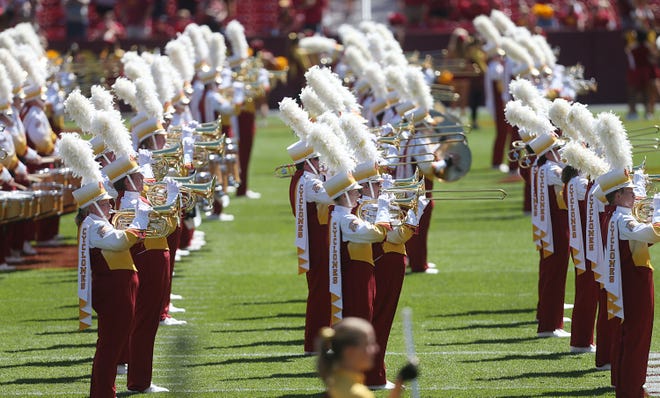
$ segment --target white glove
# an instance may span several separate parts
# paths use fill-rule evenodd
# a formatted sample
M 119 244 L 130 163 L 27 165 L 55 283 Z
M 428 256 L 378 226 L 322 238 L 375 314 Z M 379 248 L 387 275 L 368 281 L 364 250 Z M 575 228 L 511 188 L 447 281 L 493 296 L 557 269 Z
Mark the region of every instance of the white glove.
M 381 182 L 381 186 L 382 190 L 387 190 L 392 188 L 394 184 L 392 176 L 388 174 L 382 174 L 383 181 Z
M 269 73 L 266 69 L 262 68 L 259 71 L 258 83 L 266 90 L 270 90 L 270 84 Z
M 151 207 L 145 207 L 138 205 L 135 210 L 135 216 L 128 228 L 132 228 L 140 230 L 146 230 L 148 226 L 149 222 L 149 215 L 151 211 Z
M 231 86 L 232 84 L 232 72 L 230 68 L 224 68 L 221 73 L 221 88 L 226 88 Z
M 3 167 L 1 172 L 0 173 L 0 182 L 3 183 L 7 183 L 13 180 L 13 179 L 9 171 L 6 167 Z
M 389 123 L 386 123 L 380 127 L 381 134 L 379 135 L 383 136 L 387 136 L 390 135 L 393 131 L 394 130 L 393 126 Z
M 26 176 L 27 174 L 27 167 L 23 163 L 19 161 L 18 164 L 14 170 L 15 175 Z
M 153 163 L 152 158 L 152 154 L 150 150 L 144 149 L 142 149 L 142 148 L 138 150 L 138 163 L 140 167 L 141 167 L 147 164 L 151 164 Z
M 660 194 L 655 194 L 653 198 L 653 210 L 654 208 L 653 214 L 652 221 L 655 225 L 655 223 L 660 223 Z
M 165 181 L 167 185 L 167 195 L 166 204 L 169 205 L 173 203 L 178 198 L 180 191 L 180 184 L 170 178 L 165 178 Z
M 183 156 L 184 164 L 191 164 L 193 159 L 195 138 L 191 137 L 185 137 L 182 139 L 183 151 Z
M 419 226 L 419 218 L 418 218 L 416 213 L 411 209 L 409 209 L 406 215 L 405 224 L 415 227 Z
M 194 130 L 201 125 L 200 124 L 199 122 L 195 120 L 192 120 L 187 123 L 187 127 L 193 130 Z
M 234 82 L 233 85 L 233 96 L 232 100 L 233 104 L 240 104 L 244 102 L 245 100 L 244 84 L 241 82 Z
M 636 170 L 633 176 L 633 183 L 634 185 L 633 190 L 636 198 L 646 198 L 647 195 L 646 190 L 646 176 L 643 170 L 639 169 L 641 170 Z
M 420 219 L 423 213 L 429 202 L 429 199 L 424 196 L 420 196 L 418 199 L 417 210 L 416 215 L 418 220 Z
M 188 138 L 192 138 L 196 127 L 194 127 L 189 124 L 182 127 L 181 132 L 181 138 L 183 139 Z
M 377 224 L 390 224 L 390 210 L 389 212 L 390 201 L 388 195 L 383 194 L 378 197 L 378 207 L 375 222 Z

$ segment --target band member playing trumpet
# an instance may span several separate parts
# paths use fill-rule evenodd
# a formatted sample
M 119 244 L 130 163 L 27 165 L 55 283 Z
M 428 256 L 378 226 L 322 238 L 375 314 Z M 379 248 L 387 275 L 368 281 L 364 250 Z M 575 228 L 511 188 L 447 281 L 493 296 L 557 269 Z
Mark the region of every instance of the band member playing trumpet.
M 315 339 L 321 328 L 330 325 L 330 295 L 327 288 L 329 281 L 327 266 L 328 262 L 328 209 L 332 201 L 325 191 L 320 171 L 318 155 L 312 148 L 302 141 L 298 141 L 287 148 L 288 153 L 296 164 L 297 169 L 292 179 L 289 194 L 291 206 L 296 222 L 296 244 L 298 255 L 298 273 L 306 273 L 308 290 L 305 327 L 304 350 L 307 355 L 315 352 Z
M 617 397 L 641 397 L 648 396 L 644 389 L 652 333 L 654 312 L 654 291 L 653 272 L 648 248 L 649 244 L 660 242 L 660 195 L 653 196 L 653 215 L 650 223 L 634 219 L 631 210 L 635 204 L 634 185 L 626 169 L 615 169 L 600 177 L 599 183 L 610 205 L 618 206 L 607 222 L 603 234 L 607 236 L 605 251 L 605 255 L 608 260 L 608 278 L 605 287 L 608 293 L 608 314 L 621 320 L 616 335 L 613 355 L 612 372 Z
M 554 149 L 558 143 L 555 134 L 540 134 L 528 144 L 528 150 L 537 156 L 538 171 L 536 177 L 535 193 L 537 198 L 539 234 L 541 247 L 539 249 L 539 295 L 537 312 L 538 322 L 537 332 L 539 337 L 570 337 L 570 333 L 563 330 L 563 318 L 565 289 L 569 255 L 569 234 L 567 213 L 565 203 L 560 194 L 563 184 L 561 178 L 563 166 Z

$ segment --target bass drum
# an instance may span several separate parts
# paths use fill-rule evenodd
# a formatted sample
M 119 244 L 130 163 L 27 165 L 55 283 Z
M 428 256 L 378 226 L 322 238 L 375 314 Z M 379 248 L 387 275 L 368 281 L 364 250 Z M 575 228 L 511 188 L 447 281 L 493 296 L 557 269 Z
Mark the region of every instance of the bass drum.
M 438 133 L 443 133 L 443 135 L 432 139 L 438 146 L 434 152 L 436 159 L 444 159 L 451 158 L 451 165 L 437 174 L 439 179 L 446 182 L 453 182 L 458 180 L 467 174 L 471 168 L 472 156 L 465 134 L 465 127 L 458 118 L 449 114 L 440 112 L 432 109 L 429 113 L 432 121 L 429 121 L 428 126 Z

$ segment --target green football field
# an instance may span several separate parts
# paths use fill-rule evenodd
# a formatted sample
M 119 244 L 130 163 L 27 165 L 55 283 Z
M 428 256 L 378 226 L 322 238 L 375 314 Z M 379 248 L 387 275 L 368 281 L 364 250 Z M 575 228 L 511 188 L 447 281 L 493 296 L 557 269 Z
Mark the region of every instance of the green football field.
M 535 311 L 538 258 L 531 240 L 530 218 L 521 214 L 522 184 L 498 184 L 502 174 L 489 168 L 494 125 L 485 115 L 481 120 L 481 129 L 468 134 L 474 158 L 471 172 L 459 182 L 438 187 L 459 188 L 505 188 L 509 195 L 505 201 L 441 201 L 436 204 L 429 239 L 429 260 L 438 264 L 439 275 L 408 275 L 405 280 L 399 308 L 412 307 L 416 347 L 421 363 L 421 397 L 614 397 L 609 381 L 609 372 L 595 372 L 593 354 L 569 355 L 569 339 L 536 339 Z M 259 125 L 251 172 L 251 188 L 264 194 L 261 200 L 233 199 L 227 211 L 237 218 L 231 223 L 204 222 L 201 229 L 205 231 L 208 245 L 177 264 L 172 291 L 185 297 L 175 304 L 188 310 L 176 318 L 188 320 L 188 326 L 161 327 L 157 337 L 154 364 L 154 383 L 170 388 L 172 392 L 161 396 L 319 397 L 323 388 L 314 371 L 314 359 L 302 356 L 302 345 L 306 290 L 305 277 L 297 275 L 296 254 L 293 243 L 294 221 L 288 205 L 288 180 L 273 178 L 273 167 L 289 162 L 284 148 L 295 140 L 292 134 L 274 116 Z M 0 397 L 34 395 L 75 397 L 87 395 L 97 329 L 77 332 L 76 270 L 53 268 L 0 273 Z M 386 358 L 392 380 L 406 359 L 399 311 L 395 320 Z M 72 215 L 62 218 L 61 234 L 76 238 Z M 570 264 L 566 302 L 572 303 L 574 270 Z M 660 156 L 648 156 L 649 170 L 660 171 Z M 660 331 L 656 327 L 652 351 L 660 351 Z M 117 378 L 118 391 L 125 394 L 125 375 Z M 652 122 L 636 122 L 631 128 L 646 126 Z

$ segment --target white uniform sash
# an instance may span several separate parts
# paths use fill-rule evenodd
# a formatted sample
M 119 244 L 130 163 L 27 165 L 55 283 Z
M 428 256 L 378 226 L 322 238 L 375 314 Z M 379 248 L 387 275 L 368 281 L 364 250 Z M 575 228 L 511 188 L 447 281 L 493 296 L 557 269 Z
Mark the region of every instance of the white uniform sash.
M 605 282 L 605 277 L 608 273 L 604 263 L 604 250 L 602 242 L 602 235 L 600 227 L 600 221 L 599 217 L 600 207 L 600 202 L 593 193 L 597 186 L 595 184 L 589 191 L 587 195 L 587 221 L 586 225 L 587 229 L 586 233 L 587 241 L 585 246 L 586 258 L 592 262 L 592 268 L 595 280 L 601 284 L 601 287 Z
M 92 280 L 90 259 L 89 250 L 89 241 L 88 237 L 90 227 L 93 223 L 92 217 L 87 217 L 81 225 L 80 230 L 78 253 L 78 287 L 79 309 L 79 330 L 84 330 L 91 326 L 92 322 Z
M 554 253 L 552 226 L 551 215 L 550 217 L 549 188 L 547 182 L 547 168 L 545 165 L 539 168 L 537 182 L 538 180 L 537 188 L 539 219 L 539 226 L 541 243 L 543 247 L 543 256 L 545 257 Z
M 578 185 L 580 183 L 580 179 L 576 177 L 569 182 L 567 187 L 568 201 L 567 199 L 569 222 L 569 229 L 570 237 L 569 242 L 573 257 L 573 261 L 578 273 L 581 274 L 586 271 L 586 263 L 584 249 L 583 234 L 581 222 L 581 216 L 579 208 Z
M 331 320 L 332 326 L 343 319 L 342 283 L 341 266 L 341 228 L 339 222 L 338 215 L 333 210 L 330 220 L 329 264 L 329 290 L 331 298 L 331 312 L 332 316 Z
M 618 226 L 621 213 L 615 212 L 612 216 L 608 226 L 608 231 L 606 251 L 606 261 L 608 269 L 608 273 L 605 282 L 604 287 L 607 292 L 607 303 L 608 319 L 615 317 L 624 320 L 624 313 L 622 291 L 621 268 L 621 262 L 619 248 L 619 231 Z
M 307 209 L 304 192 L 305 180 L 306 180 L 304 174 L 298 181 L 295 190 L 295 196 L 296 228 L 296 234 L 295 243 L 297 248 L 298 264 L 298 275 L 309 271 L 310 266 L 309 261 L 309 246 L 308 239 L 307 216 Z
M 530 176 L 532 183 L 530 184 L 532 207 L 532 218 L 533 240 L 538 251 L 542 249 L 540 238 L 540 232 L 539 227 L 540 223 L 539 216 L 537 188 L 536 187 L 538 175 L 538 166 L 533 165 L 530 172 Z

